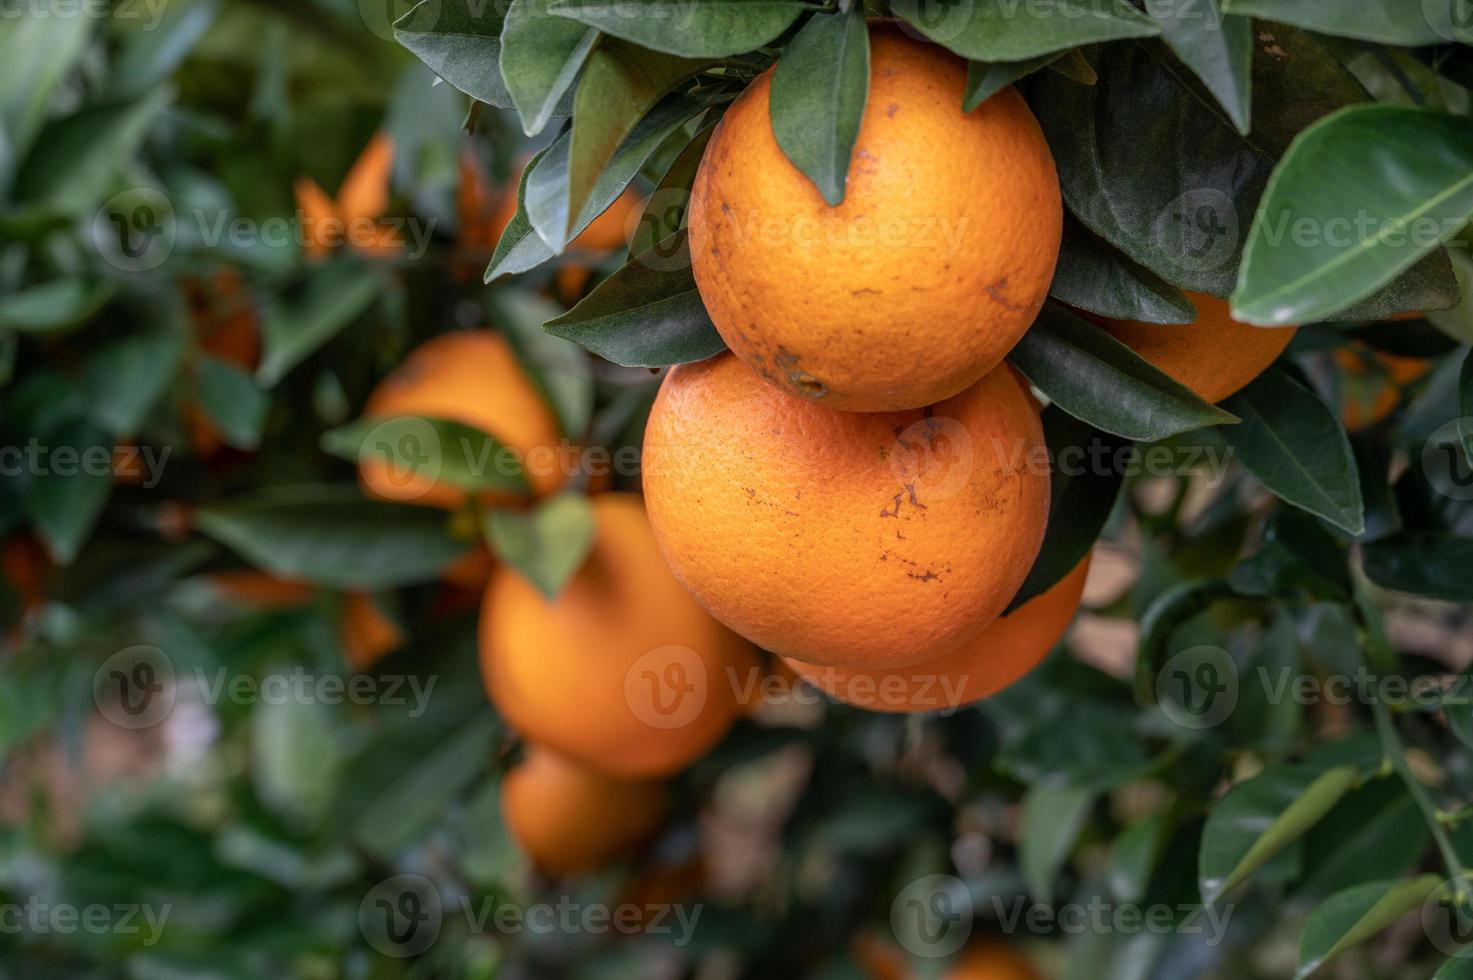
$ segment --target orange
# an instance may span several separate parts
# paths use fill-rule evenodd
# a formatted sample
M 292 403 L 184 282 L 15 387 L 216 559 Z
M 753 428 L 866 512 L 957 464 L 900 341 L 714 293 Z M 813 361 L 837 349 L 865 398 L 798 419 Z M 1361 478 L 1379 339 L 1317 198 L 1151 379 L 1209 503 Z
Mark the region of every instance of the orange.
M 6 586 L 14 593 L 18 600 L 18 611 L 22 614 L 29 614 L 45 604 L 52 573 L 51 561 L 40 543 L 28 535 L 18 535 L 5 539 L 0 548 L 0 573 Z
M 550 602 L 513 569 L 498 566 L 486 591 L 480 629 L 482 670 L 490 696 L 500 713 L 525 736 L 608 773 L 629 778 L 661 776 L 683 769 L 719 740 L 742 710 L 735 691 L 757 663 L 754 650 L 711 618 L 680 587 L 663 562 L 638 495 L 613 493 L 591 499 L 597 525 L 592 552 L 558 597 Z
M 646 500 L 655 533 L 676 577 L 721 621 L 771 652 L 815 663 L 865 668 L 896 668 L 945 654 L 971 638 L 1001 613 L 1021 585 L 1041 545 L 1049 503 L 1049 472 L 1037 405 L 1011 368 L 1001 367 L 959 395 L 924 409 L 886 413 L 840 413 L 768 385 L 738 359 L 726 355 L 671 370 L 660 389 L 647 424 L 643 464 Z
M 1022 955 L 1011 948 L 1000 943 L 993 942 L 974 945 L 961 953 L 942 980 L 1039 980 L 1039 975 Z
M 1297 327 L 1262 328 L 1232 319 L 1228 302 L 1205 294 L 1185 292 L 1197 310 L 1197 319 L 1191 324 L 1156 324 L 1091 317 L 1113 336 L 1163 372 L 1197 393 L 1204 400 L 1213 404 L 1237 392 L 1264 371 L 1287 348 Z
M 445 333 L 420 345 L 372 392 L 364 408 L 365 418 L 417 416 L 450 420 L 483 431 L 514 452 L 521 462 L 529 484 L 539 496 L 557 489 L 565 480 L 559 452 L 560 432 L 554 415 L 520 366 L 508 343 L 500 336 L 480 329 Z M 424 474 L 392 472 L 389 462 L 374 457 L 360 462 L 360 478 L 367 492 L 385 499 L 454 509 L 467 498 L 462 490 Z M 485 500 L 503 501 L 506 494 L 486 494 Z M 495 460 L 470 461 L 477 464 L 495 465 Z M 458 451 L 457 447 L 441 447 L 446 452 Z
M 667 793 L 660 783 L 626 781 L 613 778 L 572 761 L 543 746 L 529 745 L 524 760 L 506 774 L 502 785 L 501 810 L 508 831 L 539 870 L 553 876 L 570 876 L 595 870 L 617 856 L 638 846 L 658 830 L 667 810 Z
M 394 147 L 392 138 L 380 131 L 370 140 L 341 183 L 336 201 L 308 177 L 297 178 L 294 187 L 304 251 L 309 259 L 322 260 L 336 247 L 346 245 L 369 257 L 390 257 L 402 251 L 403 242 L 397 227 L 378 221 L 388 206 Z
M 339 613 L 339 638 L 348 664 L 356 671 L 364 671 L 403 643 L 404 636 L 398 625 L 382 611 L 371 595 L 363 593 L 348 593 L 343 598 Z
M 1080 604 L 1089 564 L 1088 556 L 1065 577 L 1049 589 L 987 626 L 976 638 L 949 654 L 899 670 L 868 670 L 819 666 L 788 659 L 787 664 L 806 680 L 833 698 L 854 706 L 882 712 L 951 711 L 991 695 L 1011 685 L 1037 666 L 1064 634 Z
M 259 320 L 255 305 L 239 270 L 224 266 L 207 278 L 188 278 L 182 286 L 189 309 L 198 352 L 236 366 L 248 372 L 254 371 L 259 361 L 261 350 Z M 196 455 L 207 458 L 218 452 L 223 444 L 221 434 L 213 422 L 195 402 L 183 405 L 182 420 L 188 440 Z
M 1343 390 L 1341 394 L 1341 419 L 1346 429 L 1354 433 L 1387 418 L 1402 401 L 1402 389 L 1419 379 L 1428 371 L 1432 363 L 1429 359 L 1395 355 L 1368 348 L 1361 344 L 1353 344 L 1335 351 L 1335 362 L 1343 373 Z
M 966 114 L 961 113 L 967 63 L 939 47 L 907 37 L 896 26 L 871 27 L 871 78 L 867 101 L 842 203 L 833 208 L 777 146 L 768 114 L 772 71 L 763 74 L 733 103 L 711 138 L 694 182 L 689 211 L 689 237 L 695 280 L 713 322 L 731 349 L 774 386 L 843 411 L 886 411 L 915 408 L 956 395 L 996 366 L 1031 325 L 1049 290 L 1061 239 L 1062 203 L 1054 162 L 1039 125 L 1022 98 L 1009 87 Z
M 261 610 L 284 610 L 302 607 L 311 603 L 316 595 L 315 588 L 308 583 L 284 580 L 252 569 L 243 569 L 211 573 L 205 577 L 213 592 L 221 598 L 235 604 Z

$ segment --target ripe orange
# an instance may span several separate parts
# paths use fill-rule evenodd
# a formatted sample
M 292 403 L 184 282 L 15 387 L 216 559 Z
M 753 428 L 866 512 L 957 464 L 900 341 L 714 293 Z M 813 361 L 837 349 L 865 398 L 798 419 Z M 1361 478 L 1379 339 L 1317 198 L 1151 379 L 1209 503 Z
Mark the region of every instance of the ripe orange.
M 671 576 L 660 555 L 639 496 L 612 492 L 592 499 L 598 529 L 590 556 L 555 601 L 548 601 L 515 571 L 501 566 L 494 572 L 483 604 L 480 630 L 482 671 L 490 696 L 502 715 L 526 736 L 607 773 L 630 778 L 661 776 L 681 770 L 719 740 L 742 710 L 735 691 L 757 663 L 754 651 L 704 612 Z
M 371 394 L 363 410 L 366 418 L 413 416 L 445 419 L 470 426 L 490 435 L 519 455 L 529 484 L 539 496 L 557 489 L 566 479 L 556 451 L 561 437 L 556 419 L 518 363 L 508 343 L 501 336 L 481 329 L 445 333 L 418 346 Z M 453 509 L 465 500 L 464 491 L 421 474 L 396 474 L 388 462 L 375 458 L 360 462 L 360 479 L 367 493 L 387 499 Z M 506 495 L 486 494 L 488 500 L 501 500 Z
M 404 637 L 402 630 L 378 605 L 370 594 L 354 592 L 344 595 L 339 612 L 339 637 L 348 665 L 356 671 L 363 672 L 403 643 Z
M 218 597 L 234 604 L 258 610 L 284 610 L 303 607 L 315 599 L 316 589 L 308 583 L 285 580 L 253 569 L 241 569 L 211 573 L 205 577 L 211 589 Z
M 1186 292 L 1197 311 L 1197 319 L 1191 324 L 1156 324 L 1091 317 L 1117 339 L 1166 374 L 1192 390 L 1207 402 L 1215 403 L 1235 393 L 1263 372 L 1286 348 L 1296 332 L 1296 327 L 1261 328 L 1232 319 L 1228 302 L 1206 294 Z
M 612 778 L 561 756 L 552 749 L 530 744 L 522 762 L 507 773 L 503 782 L 501 802 L 503 818 L 509 832 L 538 869 L 552 876 L 569 876 L 595 870 L 613 858 L 639 845 L 659 829 L 667 809 L 667 793 L 660 783 L 626 781 Z
M 808 664 L 797 660 L 787 660 L 788 665 L 807 681 L 834 698 L 854 706 L 882 712 L 922 712 L 955 709 L 992 695 L 1016 682 L 1038 665 L 1064 634 L 1078 608 L 1090 564 L 1087 556 L 1066 576 L 1048 590 L 986 627 L 977 637 L 949 654 L 908 667 L 892 670 L 866 670 Z
M 18 601 L 18 612 L 27 615 L 45 604 L 52 573 L 52 563 L 45 550 L 38 541 L 27 535 L 18 535 L 7 538 L 0 546 L 0 573 L 7 588 L 14 593 Z
M 185 279 L 183 287 L 199 352 L 253 372 L 260 358 L 261 346 L 259 320 L 253 300 L 239 271 L 225 266 L 209 277 Z M 214 423 L 195 402 L 182 407 L 182 420 L 188 440 L 196 455 L 206 457 L 217 454 L 224 442 Z
M 959 395 L 924 409 L 886 413 L 841 413 L 771 387 L 735 357 L 724 356 L 672 369 L 660 389 L 646 428 L 643 468 L 646 500 L 655 533 L 676 577 L 720 620 L 769 651 L 815 663 L 867 668 L 901 667 L 941 655 L 970 639 L 1000 614 L 1021 585 L 1042 541 L 1051 491 L 1037 405 L 1010 367 L 998 369 Z
M 944 976 L 943 980 L 1039 980 L 1039 975 L 1024 957 L 1012 948 L 1001 943 L 989 942 L 974 945 L 963 952 Z
M 842 203 L 830 208 L 815 186 L 787 159 L 774 138 L 768 112 L 772 71 L 760 76 L 732 105 L 709 142 L 691 193 L 689 235 L 695 279 L 713 322 L 733 352 L 780 389 L 842 411 L 884 411 L 917 408 L 958 394 L 997 365 L 1033 322 L 1050 286 L 1061 238 L 1062 203 L 1054 162 L 1036 119 L 1017 92 L 1005 88 L 968 114 L 961 113 L 967 63 L 939 47 L 909 38 L 894 26 L 872 26 L 870 89 Z
M 1341 369 L 1345 383 L 1341 396 L 1341 419 L 1346 429 L 1354 433 L 1388 417 L 1402 401 L 1402 389 L 1424 376 L 1431 366 L 1430 359 L 1389 354 L 1358 345 L 1338 349 L 1335 353 L 1336 364 Z

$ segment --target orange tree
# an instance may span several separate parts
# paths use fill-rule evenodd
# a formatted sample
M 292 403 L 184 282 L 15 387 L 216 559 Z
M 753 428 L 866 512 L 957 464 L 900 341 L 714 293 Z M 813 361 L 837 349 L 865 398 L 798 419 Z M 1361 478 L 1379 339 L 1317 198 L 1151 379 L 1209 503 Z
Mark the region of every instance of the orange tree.
M 1473 314 L 1465 300 L 1473 193 L 1473 29 L 1468 0 L 900 0 L 861 5 L 771 0 L 430 0 L 395 11 L 377 3 L 176 0 L 160 5 L 34 0 L 0 19 L 0 841 L 0 976 L 444 977 L 1464 977 L 1473 854 L 1468 602 L 1473 602 Z

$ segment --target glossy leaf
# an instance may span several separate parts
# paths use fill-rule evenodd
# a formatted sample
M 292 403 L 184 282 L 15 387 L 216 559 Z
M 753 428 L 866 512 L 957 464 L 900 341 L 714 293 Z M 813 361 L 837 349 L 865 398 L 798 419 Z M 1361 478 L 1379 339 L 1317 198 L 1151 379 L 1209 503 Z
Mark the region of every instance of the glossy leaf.
M 1061 53 L 1055 52 L 1019 61 L 997 62 L 969 61 L 962 108 L 964 112 L 970 112 L 996 93 L 1038 70 L 1051 64 L 1061 57 Z
M 1457 0 L 1445 0 L 1409 6 L 1401 0 L 1358 0 L 1354 4 L 1327 3 L 1322 0 L 1224 0 L 1224 9 L 1231 13 L 1257 17 L 1294 25 L 1321 33 L 1387 44 L 1411 47 L 1455 41 L 1473 42 L 1473 32 L 1465 21 L 1459 24 L 1453 13 Z
M 1093 790 L 1068 787 L 1052 787 L 1042 784 L 1029 787 L 1022 804 L 1022 824 L 1024 831 L 1019 846 L 1020 869 L 1031 896 L 1040 903 L 1052 902 L 1054 881 L 1080 834 L 1095 798 Z
M 595 516 L 586 496 L 569 491 L 545 501 L 529 512 L 495 509 L 487 510 L 483 517 L 483 533 L 494 554 L 513 568 L 533 585 L 549 601 L 554 600 L 581 565 L 592 547 L 596 532 Z
M 1282 499 L 1319 516 L 1357 536 L 1365 530 L 1365 514 L 1356 462 L 1348 439 L 1336 413 L 1321 398 L 1280 369 L 1270 368 L 1238 393 L 1224 400 L 1223 406 L 1242 421 L 1220 433 L 1238 461 L 1265 486 Z
M 1393 591 L 1456 602 L 1473 601 L 1473 579 L 1467 572 L 1473 568 L 1473 538 L 1434 531 L 1407 531 L 1392 537 L 1368 543 L 1362 548 L 1362 561 L 1365 573 L 1376 584 Z
M 1049 517 L 1042 545 L 1025 582 L 1009 604 L 1009 612 L 1058 583 L 1087 555 L 1099 537 L 1115 505 L 1124 477 L 1123 467 L 1098 467 L 1097 461 L 1113 461 L 1127 442 L 1099 431 L 1053 405 L 1043 413 L 1044 432 L 1052 464 Z
M 1240 133 L 1250 132 L 1253 40 L 1252 23 L 1248 17 L 1224 15 L 1219 8 L 1218 0 L 1202 0 L 1196 3 L 1149 4 L 1147 11 L 1162 28 L 1162 39 L 1185 65 L 1195 73 L 1221 105 Z
M 505 24 L 500 36 L 501 49 L 499 66 L 503 83 L 521 118 L 525 135 L 534 136 L 541 132 L 576 79 L 598 36 L 597 30 L 549 13 L 550 0 L 512 0 L 506 12 Z
M 1318 822 L 1360 779 L 1360 771 L 1352 766 L 1340 766 L 1321 771 L 1304 766 L 1275 766 L 1230 788 L 1208 815 L 1199 855 L 1199 882 L 1203 902 L 1213 904 Z
M 1383 105 L 1344 108 L 1299 135 L 1274 172 L 1255 218 L 1232 300 L 1235 317 L 1259 324 L 1288 324 L 1327 318 L 1376 291 L 1440 245 L 1473 211 L 1473 133 L 1462 120 L 1434 112 Z M 1333 167 L 1335 180 L 1324 179 L 1327 167 Z
M 894 14 L 908 23 L 924 36 L 963 57 L 974 60 L 1014 62 L 1101 41 L 1156 36 L 1161 28 L 1122 0 L 1063 0 L 1045 5 L 1020 5 L 1002 0 L 896 0 L 891 4 Z
M 1073 416 L 1115 435 L 1138 440 L 1155 440 L 1206 426 L 1235 422 L 1235 416 L 1201 400 L 1197 395 L 1145 361 L 1102 329 L 1049 304 L 1010 355 L 1011 362 L 1054 403 Z
M 525 272 L 555 256 L 533 228 L 527 213 L 526 193 L 529 177 L 549 150 L 545 147 L 531 158 L 520 175 L 517 190 L 518 208 L 502 232 L 483 277 L 484 282 L 488 283 L 500 276 Z M 557 139 L 566 140 L 569 134 L 565 131 Z
M 385 464 L 406 487 L 416 480 L 439 483 L 469 491 L 497 491 L 525 495 L 529 489 L 519 460 L 509 453 L 502 443 L 479 429 L 447 419 L 399 415 L 391 418 L 366 417 L 323 434 L 321 441 L 323 451 L 357 464 L 371 460 Z
M 1327 898 L 1310 913 L 1302 934 L 1295 980 L 1300 980 L 1313 974 L 1326 962 L 1383 930 L 1407 914 L 1421 907 L 1442 885 L 1441 875 L 1426 874 L 1411 879 L 1376 882 L 1347 889 Z
M 1181 291 L 1092 233 L 1066 211 L 1060 253 L 1050 290 L 1050 296 L 1069 305 L 1109 318 L 1154 323 L 1186 324 L 1196 320 L 1196 309 Z
M 446 82 L 475 99 L 500 108 L 513 108 L 513 102 L 502 77 L 499 65 L 505 6 L 492 0 L 422 0 L 394 24 L 395 37 Z
M 281 578 L 311 582 L 335 589 L 379 590 L 432 580 L 467 547 L 448 532 L 446 515 L 439 510 L 365 499 L 355 486 L 310 486 L 266 488 L 248 497 L 200 508 L 194 517 L 198 530 L 230 548 L 257 567 Z
M 706 148 L 715 128 L 715 123 L 701 129 L 681 151 L 672 162 L 648 199 L 629 246 L 629 255 L 640 254 L 685 227 L 691 189 Z
M 1396 878 L 1415 868 L 1431 837 L 1421 810 L 1400 779 L 1383 777 L 1351 792 L 1304 838 L 1305 879 L 1295 892 L 1296 899 L 1318 900 L 1326 895 L 1377 880 Z
M 859 133 L 869 88 L 869 37 L 864 17 L 859 8 L 853 7 L 847 12 L 813 15 L 784 50 L 772 77 L 770 99 L 771 124 L 774 137 L 787 158 L 815 184 L 830 207 L 843 201 L 852 151 Z
M 800 0 L 554 0 L 551 11 L 650 50 L 688 57 L 723 57 L 746 53 L 767 44 L 788 29 L 806 7 Z
M 550 333 L 573 341 L 611 361 L 628 366 L 656 367 L 705 359 L 726 348 L 704 308 L 691 271 L 687 237 L 683 230 L 633 259 L 598 286 L 573 309 L 544 325 Z

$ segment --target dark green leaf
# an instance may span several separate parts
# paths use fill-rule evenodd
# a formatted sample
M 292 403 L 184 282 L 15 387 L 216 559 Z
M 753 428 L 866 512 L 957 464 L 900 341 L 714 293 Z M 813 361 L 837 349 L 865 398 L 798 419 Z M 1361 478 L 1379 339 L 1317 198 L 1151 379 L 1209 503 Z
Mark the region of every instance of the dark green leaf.
M 1101 432 L 1052 405 L 1042 415 L 1049 456 L 1052 461 L 1050 511 L 1043 544 L 1023 585 L 1010 603 L 1009 611 L 1046 591 L 1065 577 L 1085 557 L 1099 537 L 1113 509 L 1124 478 L 1124 467 L 1113 465 L 1127 442 Z
M 1473 567 L 1473 538 L 1432 531 L 1407 531 L 1392 537 L 1368 543 L 1362 548 L 1362 561 L 1365 573 L 1376 584 L 1393 591 L 1456 602 L 1473 601 L 1473 578 L 1468 573 Z
M 422 0 L 394 24 L 395 37 L 446 82 L 476 99 L 500 108 L 513 108 L 513 102 L 503 81 L 499 64 L 506 4 L 497 0 Z
M 1319 119 L 1344 106 L 1370 100 L 1370 94 L 1318 37 L 1300 29 L 1282 24 L 1258 23 L 1253 51 L 1251 130 L 1247 141 L 1272 160 L 1280 158 L 1298 134 Z
M 265 698 L 251 711 L 250 774 L 257 795 L 267 808 L 287 819 L 290 825 L 303 830 L 311 830 L 317 827 L 332 797 L 342 764 L 342 735 L 331 709 L 320 700 L 296 698 Z
M 1453 958 L 1444 963 L 1431 980 L 1473 980 L 1473 956 L 1460 955 Z
M 1242 421 L 1220 433 L 1242 465 L 1277 496 L 1359 536 L 1365 529 L 1364 509 L 1356 463 L 1348 439 L 1335 412 L 1321 398 L 1283 371 L 1272 367 L 1239 392 L 1224 401 L 1224 406 Z
M 364 418 L 324 434 L 321 441 L 323 451 L 358 464 L 372 460 L 384 463 L 403 486 L 441 483 L 471 491 L 492 490 L 524 495 L 529 490 L 519 461 L 495 438 L 476 428 L 451 420 L 411 416 L 399 416 L 391 418 Z
M 1004 62 L 969 61 L 963 101 L 963 112 L 970 112 L 993 95 L 1012 84 L 1059 59 L 1062 53 L 1055 52 L 1020 61 Z
M 1324 963 L 1386 928 L 1407 914 L 1421 907 L 1441 886 L 1443 878 L 1434 874 L 1426 874 L 1412 879 L 1378 882 L 1352 887 L 1329 897 L 1310 913 L 1302 934 L 1295 980 L 1310 976 Z
M 1401 780 L 1383 777 L 1351 792 L 1304 838 L 1306 878 L 1295 894 L 1296 900 L 1316 900 L 1337 891 L 1378 880 L 1398 877 L 1415 867 L 1424 852 L 1430 836 L 1423 814 Z M 1292 704 L 1295 698 L 1287 696 L 1282 699 Z
M 814 14 L 784 50 L 772 77 L 770 97 L 771 124 L 774 137 L 787 158 L 815 184 L 830 207 L 843 201 L 852 151 L 859 133 L 869 87 L 869 39 L 864 17 L 859 7 L 851 7 L 848 13 Z
M 649 198 L 630 242 L 629 255 L 638 255 L 685 227 L 691 187 L 716 124 L 712 123 L 698 132 L 676 157 Z
M 1228 584 L 1219 580 L 1188 580 L 1161 591 L 1151 602 L 1140 621 L 1140 637 L 1134 681 L 1134 692 L 1137 702 L 1143 705 L 1158 704 L 1158 693 L 1163 686 L 1162 673 L 1169 661 L 1168 654 L 1171 638 L 1178 628 L 1219 600 L 1231 598 L 1236 594 Z M 1214 711 L 1213 704 L 1207 703 L 1206 711 Z
M 380 293 L 381 280 L 375 271 L 351 259 L 340 259 L 313 271 L 304 287 L 297 292 L 268 303 L 263 310 L 264 353 L 256 374 L 256 382 L 270 389 L 293 368 L 363 313 Z
M 156 22 L 143 24 L 127 32 L 119 57 L 112 65 L 112 77 L 120 95 L 137 94 L 156 85 L 172 74 L 215 21 L 221 5 L 219 0 L 192 0 L 182 5 L 170 4 L 163 8 L 162 14 Z
M 527 213 L 526 194 L 529 177 L 551 147 L 542 149 L 530 159 L 520 175 L 517 191 L 518 208 L 502 232 L 482 280 L 487 283 L 501 276 L 525 272 L 555 256 L 532 227 Z M 559 141 L 567 141 L 569 134 L 565 131 L 558 137 Z
M 1459 25 L 1454 15 L 1456 0 L 1443 0 L 1409 6 L 1401 0 L 1359 0 L 1352 4 L 1327 3 L 1322 0 L 1224 0 L 1224 9 L 1234 14 L 1257 17 L 1297 26 L 1325 34 L 1409 47 L 1443 43 L 1458 40 L 1473 42 L 1473 31 L 1466 22 Z
M 893 13 L 917 29 L 921 34 L 967 59 L 982 61 L 1020 61 L 1094 42 L 1158 35 L 1161 28 L 1122 0 L 1059 0 L 1054 4 L 1021 6 L 1003 0 L 893 0 Z
M 1461 293 L 1447 249 L 1438 248 L 1418 261 L 1390 283 L 1373 294 L 1339 311 L 1336 317 L 1347 321 L 1363 321 L 1384 319 L 1401 313 L 1444 310 L 1450 309 L 1458 304 Z
M 0 298 L 0 328 L 25 333 L 54 333 L 82 323 L 98 311 L 116 291 L 116 284 L 106 280 L 87 282 L 79 278 L 62 278 L 11 292 Z
M 112 178 L 134 155 L 154 121 L 169 101 L 169 92 L 162 88 L 135 100 L 87 107 L 46 126 L 37 136 L 35 144 L 15 175 L 14 196 L 27 204 L 73 213 L 91 210 L 103 198 Z
M 616 40 L 604 39 L 589 56 L 574 99 L 573 122 L 567 159 L 564 218 L 560 226 L 544 226 L 534 218 L 533 223 L 548 244 L 558 250 L 550 230 L 558 230 L 571 239 L 586 207 L 595 199 L 604 174 L 644 118 L 651 113 L 664 96 L 704 67 L 704 62 L 653 53 Z M 547 168 L 551 153 L 540 166 Z
M 1380 288 L 1436 248 L 1473 214 L 1473 132 L 1459 119 L 1429 111 L 1382 105 L 1365 105 L 1340 110 L 1299 135 L 1276 169 L 1254 220 L 1233 298 L 1234 316 L 1259 324 L 1287 324 L 1327 318 Z M 1333 167 L 1335 180 L 1325 180 L 1326 167 Z
M 12 154 L 17 158 L 23 156 L 44 119 L 56 87 L 68 74 L 82 55 L 97 18 L 62 14 L 67 9 L 66 0 L 51 0 L 36 9 L 44 15 L 12 18 L 7 21 L 7 29 L 0 33 L 0 127 L 10 145 L 0 160 Z M 0 186 L 8 181 L 10 168 L 0 161 Z
M 613 362 L 629 366 L 656 367 L 705 359 L 722 351 L 725 346 L 705 310 L 691 273 L 688 242 L 684 230 L 634 258 L 603 282 L 569 312 L 545 324 L 547 331 L 575 342 Z
M 549 601 L 556 599 L 564 586 L 583 563 L 594 541 L 596 530 L 595 516 L 587 498 L 580 493 L 566 492 L 541 503 L 531 512 L 492 509 L 484 512 L 482 524 L 483 534 L 494 553 L 530 582 Z
M 1107 879 L 1111 894 L 1120 902 L 1135 903 L 1142 901 L 1146 895 L 1154 869 L 1166 845 L 1173 821 L 1164 813 L 1156 813 L 1141 819 L 1125 827 L 1116 838 L 1112 848 Z
M 1184 64 L 1197 75 L 1223 108 L 1239 131 L 1246 134 L 1250 129 L 1253 38 L 1251 21 L 1248 17 L 1222 15 L 1217 0 L 1202 0 L 1198 3 L 1149 4 L 1147 11 L 1161 26 L 1163 40 Z
M 1230 788 L 1208 815 L 1199 855 L 1199 881 L 1203 902 L 1213 904 L 1313 826 L 1361 779 L 1360 771 L 1354 766 L 1339 766 L 1323 771 L 1303 766 L 1275 766 Z
M 1076 842 L 1095 799 L 1094 791 L 1087 789 L 1033 785 L 1025 794 L 1022 805 L 1022 824 L 1024 831 L 1019 846 L 1019 866 L 1030 895 L 1039 902 L 1048 903 L 1053 900 L 1053 887 L 1056 876 Z
M 1473 461 L 1473 349 L 1463 359 L 1459 375 L 1458 386 L 1458 431 L 1462 444 L 1465 459 Z
M 355 486 L 300 486 L 268 488 L 248 497 L 200 508 L 196 513 L 196 525 L 201 532 L 231 548 L 254 565 L 279 577 L 310 582 L 338 589 L 378 590 L 427 581 L 466 551 L 466 544 L 448 533 L 446 514 L 436 509 L 402 505 L 363 498 Z
M 1070 305 L 1108 318 L 1155 323 L 1185 324 L 1195 321 L 1197 310 L 1181 291 L 1134 261 L 1088 230 L 1071 214 L 1066 211 L 1060 253 L 1050 291 L 1052 297 Z
M 207 417 L 218 427 L 225 442 L 238 449 L 253 451 L 260 446 L 262 428 L 271 403 L 268 394 L 257 385 L 251 375 L 237 365 L 217 358 L 205 356 L 198 363 L 196 380 L 200 405 Z
M 1165 280 L 1177 286 L 1224 297 L 1232 288 L 1250 216 L 1272 169 L 1269 159 L 1254 151 L 1221 115 L 1196 99 L 1140 44 L 1103 47 L 1098 56 L 1099 83 L 1088 88 L 1045 71 L 1027 81 L 1029 100 L 1043 128 L 1057 162 L 1064 199 L 1070 210 L 1092 231 Z
M 30 470 L 24 493 L 25 508 L 38 534 L 58 563 L 67 565 L 75 558 L 93 529 L 107 500 L 112 484 L 113 438 L 92 422 L 76 421 L 51 429 L 40 442 L 45 452 L 39 455 L 37 468 Z
M 500 70 L 505 87 L 522 120 L 524 132 L 530 137 L 540 133 L 575 80 L 598 37 L 596 30 L 551 14 L 548 9 L 552 0 L 511 0 L 501 35 Z
M 172 330 L 153 330 L 114 341 L 92 353 L 84 364 L 81 385 L 89 397 L 91 418 L 116 436 L 125 437 L 136 434 L 151 409 L 173 379 L 183 353 L 182 337 Z
M 1155 440 L 1210 425 L 1235 422 L 1236 417 L 1203 401 L 1191 391 L 1164 374 L 1101 329 L 1050 303 L 1011 353 L 1010 360 L 1037 387 L 1064 411 L 1109 433 L 1136 440 Z
M 745 53 L 761 47 L 783 33 L 805 8 L 801 0 L 554 0 L 551 11 L 650 50 L 688 57 L 723 57 Z

